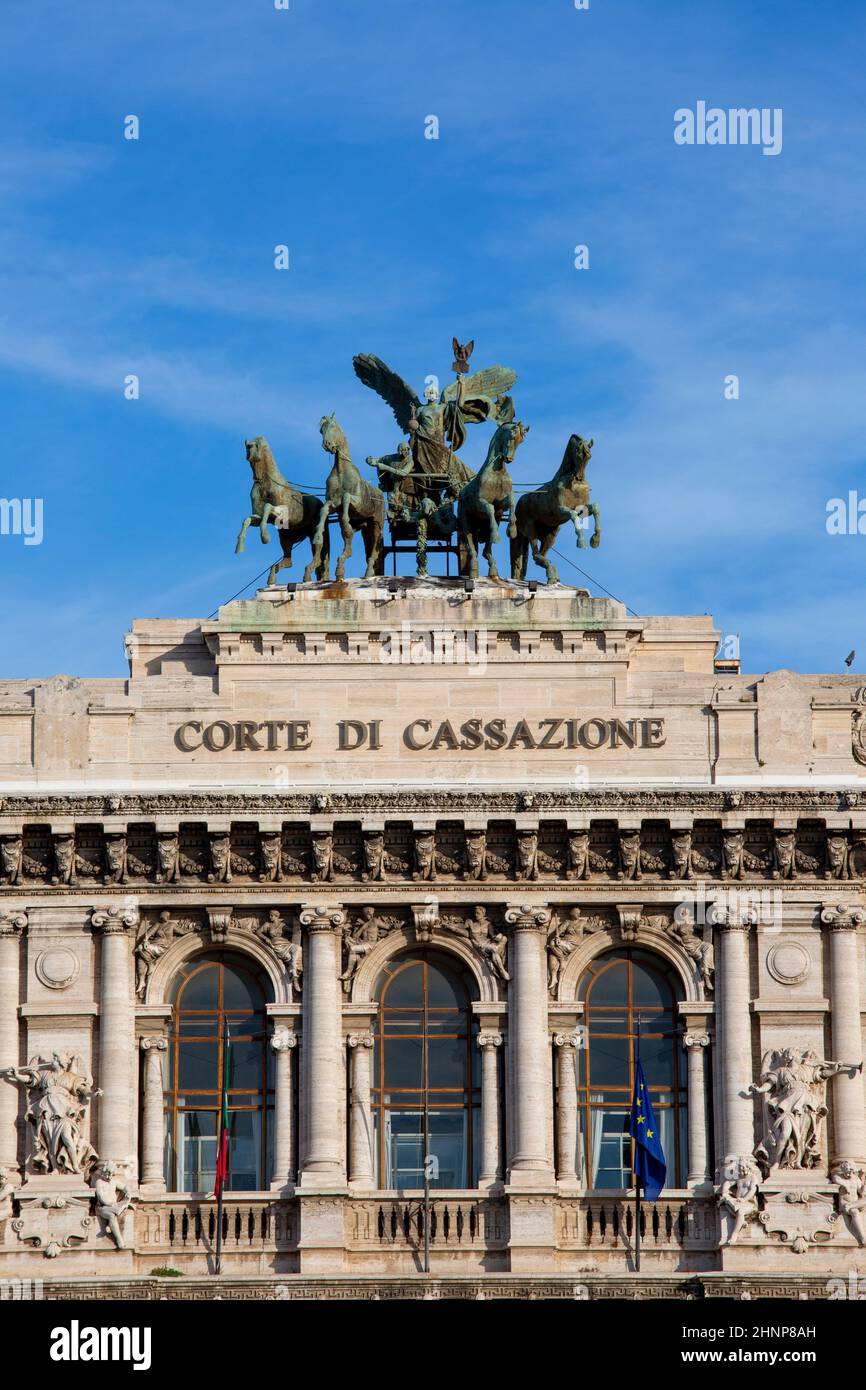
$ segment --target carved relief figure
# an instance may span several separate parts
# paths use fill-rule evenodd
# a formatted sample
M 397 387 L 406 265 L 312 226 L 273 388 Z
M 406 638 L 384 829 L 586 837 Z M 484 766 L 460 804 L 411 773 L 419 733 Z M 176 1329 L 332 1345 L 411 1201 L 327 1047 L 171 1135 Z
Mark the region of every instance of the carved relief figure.
M 552 914 L 547 936 L 548 988 L 551 997 L 555 997 L 563 968 L 568 958 L 584 935 L 584 924 L 581 920 L 581 911 L 579 907 L 571 907 L 564 921 L 557 913 Z M 588 927 L 590 931 L 596 929 L 592 926 Z
M 260 881 L 276 882 L 282 880 L 282 838 L 280 832 L 262 832 L 260 842 L 261 868 L 258 876 Z
M 729 1246 L 736 1243 L 746 1223 L 757 1215 L 760 1177 L 756 1163 L 750 1155 L 735 1160 L 735 1176 L 727 1178 L 721 1185 L 719 1196 L 720 1212 L 728 1217 L 728 1229 L 719 1242 L 720 1246 Z
M 156 883 L 176 881 L 179 875 L 179 851 L 178 834 L 174 832 L 159 832 L 157 838 L 157 855 L 158 865 L 156 877 Z
M 852 1233 L 861 1247 L 866 1245 L 866 1220 L 863 1215 L 866 1210 L 866 1175 L 862 1169 L 858 1169 L 848 1160 L 843 1160 L 834 1166 L 830 1176 L 838 1188 L 838 1205 L 840 1214 L 844 1217 Z
M 435 880 L 437 876 L 435 858 L 435 832 L 428 829 L 415 830 L 414 843 L 414 861 L 413 880 Z
M 21 836 L 0 838 L 0 873 L 8 885 L 15 885 L 21 881 L 22 873 L 23 841 Z
M 105 839 L 105 857 L 106 861 L 105 876 L 105 882 L 122 883 L 127 883 L 127 838 L 125 833 L 107 833 Z
M 207 875 L 208 882 L 230 882 L 232 878 L 231 863 L 231 850 L 230 835 L 226 832 L 219 832 L 210 834 L 210 870 Z
M 744 876 L 743 853 L 744 849 L 744 833 L 740 830 L 727 830 L 723 830 L 723 861 L 721 871 L 722 879 L 734 878 L 741 880 Z
M 486 880 L 488 876 L 487 855 L 487 840 L 486 831 L 482 830 L 471 829 L 466 831 L 465 840 L 465 862 L 461 874 L 464 879 L 479 881 Z
M 822 1061 L 811 1048 L 801 1051 L 786 1048 L 764 1054 L 759 1085 L 751 1084 L 747 1093 L 765 1096 L 765 1135 L 755 1151 L 755 1156 L 765 1176 L 773 1169 L 810 1169 L 819 1165 L 822 1159 L 824 1121 L 827 1114 L 825 1087 L 827 1079 L 844 1072 L 851 1074 L 862 1069 L 862 1063 Z
M 824 873 L 824 879 L 845 879 L 848 875 L 848 848 L 847 837 L 837 834 L 828 833 L 826 841 L 826 859 Z
M 345 966 L 340 978 L 345 994 L 350 994 L 353 979 L 363 960 L 377 943 L 383 934 L 393 929 L 399 923 L 397 918 L 378 915 L 374 907 L 368 904 L 362 910 L 361 915 L 343 928 L 343 943 Z
M 55 871 L 51 880 L 52 884 L 59 884 L 70 885 L 75 882 L 75 844 L 74 835 L 55 835 L 53 839 L 54 847 Z
M 619 835 L 619 848 L 617 878 L 628 880 L 640 879 L 642 875 L 640 860 L 640 831 L 630 829 L 621 829 Z
M 694 963 L 696 976 L 704 988 L 705 992 L 712 992 L 714 987 L 714 949 L 711 940 L 704 940 L 695 930 L 690 915 L 683 913 L 679 918 L 676 913 L 673 921 L 666 929 L 678 942 Z
M 684 880 L 693 878 L 692 859 L 692 830 L 673 828 L 671 832 L 671 862 L 668 872 L 668 876 L 675 879 Z
M 132 1204 L 128 1187 L 117 1183 L 115 1176 L 117 1170 L 115 1164 L 103 1163 L 95 1167 L 92 1181 L 97 1217 L 103 1221 L 114 1244 L 119 1251 L 125 1248 L 120 1223 L 122 1217 Z
M 86 1173 L 96 1158 L 96 1152 L 83 1135 L 84 1120 L 91 1097 L 103 1094 L 93 1088 L 92 1079 L 79 1056 L 72 1054 L 62 1056 L 55 1052 L 48 1061 L 36 1056 L 23 1069 L 7 1068 L 1 1074 L 6 1080 L 24 1085 L 29 1093 L 25 1117 L 33 1128 L 33 1145 L 32 1166 L 35 1172 L 78 1174 Z
M 511 979 L 506 967 L 507 938 L 504 932 L 496 931 L 489 919 L 483 905 L 477 905 L 473 910 L 473 915 L 467 924 L 469 935 L 475 947 L 487 961 L 494 975 L 505 981 Z
M 795 834 L 793 830 L 781 830 L 777 829 L 774 833 L 774 853 L 772 877 L 776 879 L 791 879 L 797 876 L 795 860 Z
M 515 871 L 515 878 L 519 880 L 538 880 L 538 830 L 519 829 L 517 835 L 517 849 Z
M 286 922 L 278 909 L 271 909 L 266 920 L 255 928 L 256 934 L 266 941 L 274 953 L 284 964 L 289 981 L 294 992 L 300 993 L 302 966 L 302 948 L 300 940 L 291 939 Z
M 367 831 L 363 837 L 364 867 L 361 875 L 362 881 L 381 881 L 385 879 L 385 864 L 384 833 L 380 831 Z
M 570 829 L 567 833 L 567 860 L 565 877 L 569 880 L 578 880 L 587 879 L 590 874 L 589 849 L 589 832 L 585 830 L 574 830 Z
M 152 969 L 165 950 L 177 936 L 184 935 L 197 928 L 194 921 L 173 919 L 170 911 L 166 909 L 160 912 L 156 922 L 141 924 L 134 948 L 136 982 L 135 987 L 136 995 L 142 1000 L 146 997 L 147 982 Z
M 331 881 L 333 877 L 333 837 L 331 831 L 314 831 L 312 837 L 313 865 L 311 877 L 313 882 Z

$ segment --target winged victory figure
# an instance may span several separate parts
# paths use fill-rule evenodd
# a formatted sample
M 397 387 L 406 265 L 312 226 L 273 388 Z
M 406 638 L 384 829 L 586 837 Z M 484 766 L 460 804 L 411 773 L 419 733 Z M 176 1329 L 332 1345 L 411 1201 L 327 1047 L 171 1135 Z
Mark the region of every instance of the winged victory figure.
M 514 405 L 508 393 L 517 379 L 515 371 L 497 365 L 470 375 L 466 374 L 466 363 L 473 344 L 462 346 L 454 339 L 454 350 L 461 363 L 461 373 L 441 394 L 433 383 L 425 389 L 423 403 L 413 388 L 376 355 L 358 354 L 353 359 L 354 372 L 363 383 L 378 393 L 391 407 L 401 431 L 410 437 L 413 472 L 437 480 L 447 496 L 456 497 L 474 472 L 456 455 L 465 441 L 467 424 L 489 420 L 498 425 L 513 419 Z M 408 497 L 425 492 L 426 488 L 410 488 L 403 484 L 403 493 Z M 404 476 L 404 466 L 390 470 Z

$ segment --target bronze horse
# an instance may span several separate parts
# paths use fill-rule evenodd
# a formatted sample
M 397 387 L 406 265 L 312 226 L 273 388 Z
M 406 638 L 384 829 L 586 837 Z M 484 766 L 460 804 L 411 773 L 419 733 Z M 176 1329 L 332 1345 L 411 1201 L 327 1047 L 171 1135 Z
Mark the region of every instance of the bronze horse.
M 601 531 L 598 507 L 590 501 L 590 489 L 585 480 L 586 466 L 591 456 L 594 440 L 586 441 L 574 433 L 568 441 L 562 462 L 555 476 L 541 487 L 520 497 L 515 510 L 516 533 L 511 542 L 511 577 L 522 581 L 526 576 L 528 552 L 531 546 L 533 560 L 545 571 L 548 583 L 558 583 L 558 572 L 547 556 L 562 525 L 569 521 L 573 522 L 579 548 L 587 545 L 581 521 L 590 514 L 594 520 L 594 530 L 590 543 L 593 548 L 599 546 Z
M 291 565 L 293 546 L 305 539 L 310 539 L 313 549 L 311 560 L 304 572 L 304 582 L 310 581 L 314 571 L 318 580 L 327 580 L 329 571 L 329 539 L 326 530 L 318 546 L 314 543 L 323 514 L 327 514 L 325 503 L 292 487 L 280 473 L 266 439 L 260 436 L 245 442 L 246 455 L 251 467 L 254 480 L 250 495 L 251 515 L 245 518 L 237 540 L 235 553 L 244 553 L 246 533 L 251 525 L 260 528 L 261 543 L 267 544 L 270 538 L 267 523 L 272 518 L 276 525 L 284 557 L 271 567 L 267 583 L 273 585 L 278 571 Z
M 366 556 L 365 578 L 369 578 L 384 572 L 382 549 L 384 540 L 385 497 L 379 488 L 363 479 L 352 461 L 346 436 L 332 413 L 319 421 L 323 449 L 334 456 L 334 462 L 326 482 L 326 500 L 312 541 L 315 561 L 324 547 L 328 517 L 331 511 L 338 513 L 344 545 L 336 566 L 335 579 L 343 580 L 346 560 L 351 557 L 353 535 L 358 529 L 362 532 Z
M 476 476 L 463 485 L 458 500 L 458 529 L 467 549 L 467 563 L 462 572 L 473 578 L 478 578 L 478 548 L 481 543 L 491 579 L 499 577 L 492 546 L 501 539 L 499 525 L 507 508 L 509 512 L 508 535 L 512 540 L 516 536 L 515 507 L 512 481 L 508 471 L 508 464 L 512 462 L 517 449 L 530 429 L 517 420 L 499 425 L 492 437 L 486 459 Z

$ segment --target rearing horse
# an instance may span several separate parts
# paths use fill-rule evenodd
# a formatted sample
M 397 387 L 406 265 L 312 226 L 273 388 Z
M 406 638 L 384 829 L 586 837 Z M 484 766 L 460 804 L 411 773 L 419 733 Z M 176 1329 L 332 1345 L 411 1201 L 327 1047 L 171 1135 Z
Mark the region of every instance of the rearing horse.
M 353 535 L 358 529 L 362 532 L 366 556 L 365 578 L 383 573 L 382 545 L 384 540 L 385 496 L 379 488 L 363 479 L 352 461 L 347 440 L 335 417 L 333 413 L 319 421 L 323 449 L 334 456 L 334 463 L 326 481 L 326 500 L 313 540 L 314 562 L 317 560 L 324 542 L 328 516 L 332 510 L 338 514 L 344 545 L 336 564 L 335 579 L 343 580 L 346 560 L 351 557 Z
M 327 514 L 324 502 L 290 486 L 279 470 L 266 439 L 260 436 L 245 442 L 246 457 L 251 467 L 254 480 L 250 495 L 251 514 L 244 519 L 237 541 L 235 553 L 244 553 L 246 534 L 251 525 L 259 527 L 262 543 L 269 542 L 268 521 L 272 517 L 278 528 L 278 535 L 283 551 L 283 558 L 272 566 L 268 578 L 268 585 L 274 584 L 277 571 L 291 565 L 293 546 L 303 539 L 313 540 L 323 513 Z M 304 582 L 310 581 L 314 569 L 317 580 L 327 579 L 329 568 L 329 539 L 326 531 L 318 547 L 313 543 L 313 554 L 304 574 Z
M 590 489 L 585 480 L 586 466 L 591 456 L 594 440 L 585 441 L 579 435 L 571 434 L 561 464 L 554 478 L 538 489 L 523 495 L 518 501 L 515 515 L 517 534 L 511 543 L 511 578 L 523 580 L 526 575 L 528 552 L 531 545 L 533 561 L 546 571 L 547 583 L 558 583 L 558 572 L 547 556 L 562 525 L 570 520 L 574 524 L 578 547 L 586 547 L 582 524 L 583 518 L 590 515 L 594 518 L 594 530 L 590 543 L 593 548 L 599 546 L 601 531 L 598 507 L 590 501 Z
M 500 425 L 492 436 L 486 459 L 478 473 L 462 487 L 458 501 L 458 528 L 468 550 L 467 577 L 478 578 L 478 546 L 483 542 L 483 554 L 488 564 L 490 578 L 499 578 L 492 546 L 501 540 L 498 524 L 508 508 L 509 512 L 508 535 L 512 539 L 516 536 L 515 507 L 512 481 L 507 467 L 513 460 L 517 449 L 530 429 L 517 420 Z

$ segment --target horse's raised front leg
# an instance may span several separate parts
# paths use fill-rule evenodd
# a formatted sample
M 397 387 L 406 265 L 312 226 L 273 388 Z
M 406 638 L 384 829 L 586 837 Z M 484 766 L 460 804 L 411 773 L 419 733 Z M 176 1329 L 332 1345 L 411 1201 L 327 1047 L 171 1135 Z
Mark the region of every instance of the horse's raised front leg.
M 589 505 L 589 512 L 594 520 L 594 531 L 590 542 L 591 548 L 597 548 L 600 542 L 601 534 L 600 518 L 598 506 L 594 503 Z
M 560 524 L 568 520 L 572 522 L 575 532 L 578 548 L 586 548 L 586 538 L 583 523 L 588 513 L 587 506 L 583 505 L 573 509 L 563 507 L 559 517 Z
M 243 523 L 237 539 L 235 553 L 238 554 L 245 552 L 245 538 L 249 528 L 252 525 L 257 527 L 260 523 L 260 517 L 253 515 L 246 517 Z
M 261 540 L 263 544 L 267 544 L 270 538 L 270 534 L 267 528 L 267 523 L 271 515 L 275 510 L 270 502 L 266 502 L 263 508 L 260 523 Z

